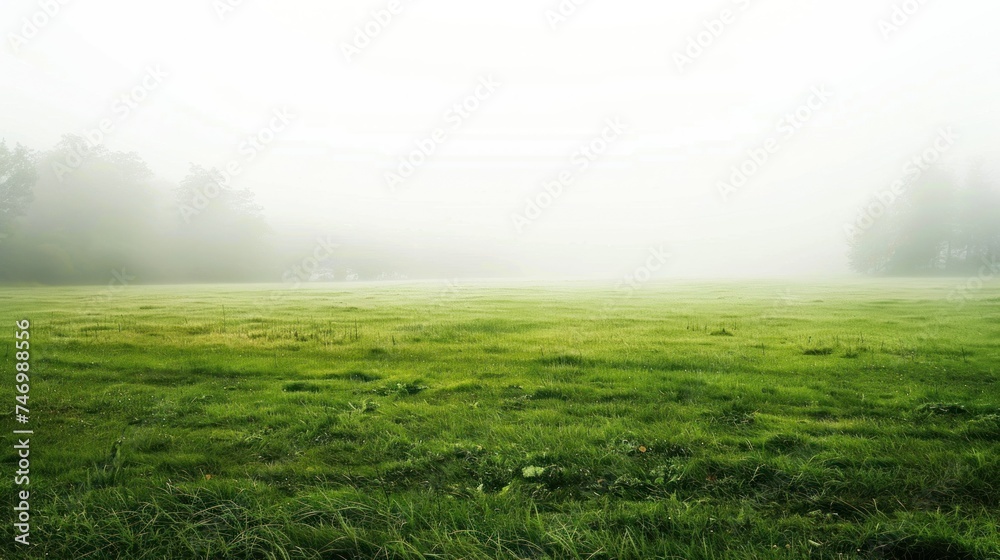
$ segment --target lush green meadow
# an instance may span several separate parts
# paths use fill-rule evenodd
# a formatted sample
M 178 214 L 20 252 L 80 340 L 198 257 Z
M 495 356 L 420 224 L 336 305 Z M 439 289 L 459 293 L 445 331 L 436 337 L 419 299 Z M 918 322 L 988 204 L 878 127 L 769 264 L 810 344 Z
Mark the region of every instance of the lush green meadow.
M 14 411 L 15 320 L 31 320 L 31 548 L 12 544 L 15 456 L 10 430 L 20 428 L 9 414 L 0 488 L 4 497 L 2 558 L 98 559 L 405 558 L 645 559 L 660 558 L 1000 558 L 1000 282 L 970 293 L 965 306 L 947 299 L 957 280 L 835 283 L 650 284 L 629 296 L 606 287 L 565 284 L 332 284 L 278 292 L 259 286 L 0 288 L 2 405 Z

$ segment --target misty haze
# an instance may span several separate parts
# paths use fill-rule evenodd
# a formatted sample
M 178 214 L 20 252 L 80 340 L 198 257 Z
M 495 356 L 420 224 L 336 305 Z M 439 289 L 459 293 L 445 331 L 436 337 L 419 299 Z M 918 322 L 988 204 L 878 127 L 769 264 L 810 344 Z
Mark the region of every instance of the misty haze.
M 987 559 L 1000 557 L 1000 390 L 1000 68 L 999 5 L 987 1 L 849 0 L 837 3 L 741 0 L 690 3 L 520 0 L 491 5 L 453 1 L 183 0 L 153 5 L 119 0 L 10 0 L 0 10 L 0 320 L 10 328 L 0 347 L 8 433 L 0 491 L 7 503 L 0 558 L 115 559 L 517 559 L 786 558 Z

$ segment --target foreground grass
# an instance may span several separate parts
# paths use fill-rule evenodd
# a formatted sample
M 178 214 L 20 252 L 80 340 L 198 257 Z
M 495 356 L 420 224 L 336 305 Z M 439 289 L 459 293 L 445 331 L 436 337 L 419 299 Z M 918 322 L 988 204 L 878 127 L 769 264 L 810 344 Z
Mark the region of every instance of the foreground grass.
M 0 321 L 32 320 L 32 548 L 13 546 L 10 522 L 5 522 L 0 557 L 77 559 L 270 558 L 953 558 L 1000 558 L 1000 390 L 1000 288 L 988 286 L 963 307 L 945 300 L 954 282 L 884 282 L 826 285 L 669 285 L 645 287 L 630 298 L 583 286 L 328 286 L 278 294 L 259 287 L 134 287 L 109 295 L 99 288 L 12 288 L 0 290 Z M 0 342 L 4 376 L 1 398 L 13 408 L 13 334 Z M 0 495 L 14 497 L 15 456 L 9 444 L 3 455 Z

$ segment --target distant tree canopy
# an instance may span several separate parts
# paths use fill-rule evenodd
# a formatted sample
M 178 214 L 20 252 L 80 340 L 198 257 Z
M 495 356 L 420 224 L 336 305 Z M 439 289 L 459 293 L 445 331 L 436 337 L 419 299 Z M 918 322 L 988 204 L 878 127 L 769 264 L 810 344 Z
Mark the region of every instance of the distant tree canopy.
M 0 235 L 5 235 L 15 218 L 23 214 L 33 197 L 33 189 L 37 176 L 35 155 L 26 148 L 18 144 L 11 150 L 4 141 L 0 139 Z
M 0 236 L 0 281 L 51 283 L 105 283 L 129 278 L 139 282 L 274 280 L 281 274 L 267 248 L 266 237 L 269 231 L 251 193 L 213 185 L 214 172 L 194 165 L 189 176 L 175 189 L 156 184 L 148 167 L 136 153 L 111 152 L 103 147 L 90 147 L 84 138 L 66 135 L 52 150 L 37 155 L 20 146 L 10 149 L 0 142 Z M 176 200 L 196 188 L 216 193 L 195 215 L 182 215 Z
M 1000 189 L 977 167 L 961 182 L 945 174 L 930 174 L 897 194 L 880 193 L 851 230 L 849 261 L 854 271 L 874 275 L 925 275 L 970 274 L 985 266 L 995 269 L 1000 253 Z
M 390 280 L 468 275 L 499 276 L 510 270 L 487 254 L 459 254 L 445 246 L 415 253 L 412 246 L 374 240 L 353 231 L 348 239 L 337 239 L 326 230 L 315 235 L 300 233 L 277 236 L 272 232 L 252 192 L 230 184 L 232 178 L 215 169 L 192 164 L 186 176 L 175 185 L 156 180 L 143 159 L 136 153 L 112 152 L 79 136 L 66 135 L 49 151 L 34 152 L 20 145 L 11 147 L 0 141 L 0 282 L 59 284 L 100 284 L 118 287 L 127 283 L 251 282 L 279 283 L 287 289 L 308 281 Z
M 263 216 L 261 207 L 255 203 L 253 193 L 247 190 L 237 190 L 222 186 L 223 179 L 217 170 L 193 165 L 176 190 L 176 203 L 180 211 L 179 216 L 184 226 L 179 229 L 177 239 L 185 254 L 183 270 L 179 271 L 189 281 L 224 281 L 234 276 L 241 278 L 265 278 L 274 279 L 274 275 L 263 276 L 270 268 L 268 241 L 270 230 Z
M 467 271 L 436 269 L 398 247 L 356 240 L 332 257 L 333 240 L 300 242 L 275 239 L 252 192 L 231 187 L 227 178 L 217 170 L 194 165 L 177 186 L 155 181 L 147 165 L 137 153 L 112 152 L 79 136 L 67 135 L 48 152 L 34 152 L 19 144 L 12 147 L 0 139 L 0 281 L 64 284 L 251 281 L 297 283 L 318 279 L 371 280 L 426 276 L 488 270 L 495 262 L 474 263 Z M 875 275 L 973 274 L 986 265 L 991 271 L 1000 268 L 1000 188 L 981 171 L 973 171 L 962 181 L 943 175 L 926 174 L 922 179 L 892 193 L 881 192 L 851 229 L 849 264 L 855 271 Z

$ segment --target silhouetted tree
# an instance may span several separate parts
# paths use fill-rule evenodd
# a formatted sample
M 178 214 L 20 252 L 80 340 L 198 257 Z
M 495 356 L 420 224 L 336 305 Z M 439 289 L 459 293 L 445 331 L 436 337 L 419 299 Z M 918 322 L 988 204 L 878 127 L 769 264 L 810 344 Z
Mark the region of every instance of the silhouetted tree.
M 182 180 L 176 191 L 180 222 L 177 238 L 184 256 L 180 258 L 186 278 L 202 281 L 229 281 L 243 279 L 273 279 L 273 261 L 268 239 L 271 232 L 262 213 L 262 208 L 254 202 L 254 194 L 250 190 L 232 188 L 226 185 L 227 180 L 218 170 L 192 165 L 187 176 Z
M 0 141 L 0 242 L 0 280 L 49 283 L 105 283 L 135 279 L 142 282 L 201 281 L 277 281 L 281 270 L 268 244 L 270 231 L 251 191 L 228 188 L 220 173 L 195 165 L 176 189 L 157 185 L 147 165 L 137 153 L 112 152 L 79 136 L 66 135 L 50 150 L 38 156 L 18 144 L 13 150 Z
M 5 141 L 0 140 L 0 235 L 6 234 L 14 219 L 23 214 L 33 197 L 33 188 L 37 180 L 36 161 L 36 156 L 24 146 L 18 144 L 12 149 L 8 148 Z
M 1000 254 L 1000 191 L 977 166 L 961 184 L 953 177 L 938 173 L 929 174 L 908 188 L 876 218 L 871 219 L 866 227 L 857 229 L 849 244 L 849 264 L 853 270 L 867 274 L 914 275 L 961 273 L 978 269 L 984 262 L 993 262 Z

